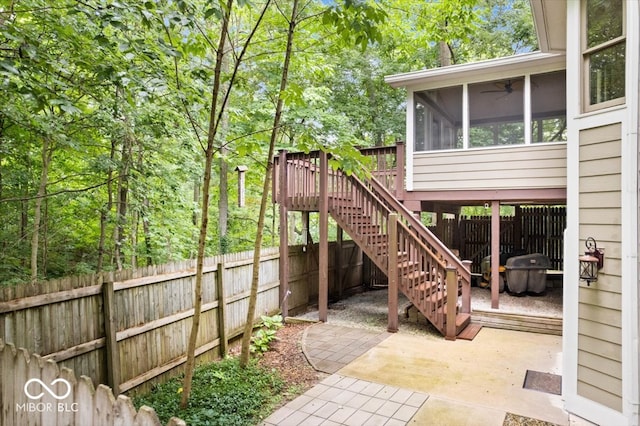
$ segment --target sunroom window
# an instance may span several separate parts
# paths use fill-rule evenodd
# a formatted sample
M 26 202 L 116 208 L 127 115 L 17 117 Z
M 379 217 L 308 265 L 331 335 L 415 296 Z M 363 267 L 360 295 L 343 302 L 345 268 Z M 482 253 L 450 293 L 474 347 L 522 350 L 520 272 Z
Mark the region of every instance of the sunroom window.
M 567 141 L 566 100 L 566 73 L 564 70 L 549 73 L 534 75 L 531 76 L 531 139 L 532 143 L 545 142 Z
M 426 151 L 462 148 L 462 86 L 417 92 L 414 95 L 414 145 L 415 151 Z
M 414 92 L 414 151 L 432 151 L 448 149 L 479 148 L 483 147 L 517 145 L 532 143 L 559 142 L 567 140 L 566 125 L 566 74 L 564 70 L 529 75 L 506 77 L 502 79 L 468 84 L 465 91 L 464 86 L 458 86 L 419 91 Z M 465 95 L 468 100 L 463 102 Z
M 524 77 L 516 77 L 479 83 L 469 85 L 469 147 L 479 147 L 520 144 L 524 143 Z
M 585 8 L 585 26 L 583 46 L 583 56 L 585 67 L 585 110 L 588 111 L 623 103 L 625 94 L 625 56 L 626 44 L 624 24 L 624 14 L 625 2 L 621 0 L 587 0 Z

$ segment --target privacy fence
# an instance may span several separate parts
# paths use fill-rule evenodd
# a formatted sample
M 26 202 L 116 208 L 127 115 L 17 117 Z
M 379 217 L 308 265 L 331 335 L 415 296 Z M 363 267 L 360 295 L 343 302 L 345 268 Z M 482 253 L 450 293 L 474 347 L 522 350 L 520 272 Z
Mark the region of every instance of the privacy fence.
M 0 399 L 1 403 L 0 424 L 6 426 L 40 425 L 44 426 L 57 425 L 103 425 L 126 426 L 161 426 L 160 422 L 153 408 L 143 406 L 137 411 L 128 396 L 120 395 L 116 398 L 110 388 L 104 385 L 99 385 L 95 388 L 90 378 L 83 376 L 77 379 L 74 372 L 67 368 L 61 368 L 51 359 L 46 360 L 35 354 L 30 354 L 26 349 L 18 349 L 10 343 L 6 344 L 0 338 L 0 376 L 2 380 L 0 387 Z M 173 417 L 167 426 L 186 426 L 185 422 Z
M 553 269 L 562 270 L 563 234 L 566 224 L 566 208 L 562 206 L 557 207 L 547 206 L 517 207 L 514 216 L 501 216 L 500 221 L 500 245 L 502 253 L 511 253 L 521 251 L 528 253 L 542 253 L 550 258 Z M 472 272 L 479 272 L 482 259 L 490 254 L 491 216 L 462 216 L 459 220 L 451 219 L 446 219 L 441 227 L 429 227 L 451 248 L 459 249 L 461 259 L 472 260 Z
M 43 361 L 53 360 L 61 367 L 70 369 L 78 376 L 88 376 L 95 384 L 108 384 L 116 393 L 148 389 L 152 384 L 180 371 L 186 359 L 186 349 L 193 315 L 195 263 L 190 261 L 99 275 L 91 275 L 2 289 L 0 293 L 0 339 L 42 356 Z M 246 319 L 252 272 L 252 251 L 206 259 L 203 286 L 202 314 L 196 352 L 201 361 L 214 359 L 226 352 L 228 341 L 241 334 Z M 289 256 L 289 311 L 296 313 L 317 300 L 318 285 L 317 246 L 292 247 Z M 329 296 L 336 299 L 342 294 L 357 291 L 362 285 L 362 254 L 352 241 L 331 244 L 330 274 L 335 274 Z M 260 281 L 256 314 L 273 313 L 279 309 L 279 248 L 263 249 L 260 264 Z

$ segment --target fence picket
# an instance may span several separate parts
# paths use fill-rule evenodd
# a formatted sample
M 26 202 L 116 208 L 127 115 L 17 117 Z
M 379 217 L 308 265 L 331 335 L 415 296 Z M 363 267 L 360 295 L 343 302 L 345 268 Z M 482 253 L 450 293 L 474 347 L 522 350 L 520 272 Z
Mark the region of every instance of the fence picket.
M 10 425 L 9 416 L 13 416 L 14 401 L 8 396 L 30 378 L 41 378 L 45 382 L 60 376 L 68 379 L 70 369 L 80 378 L 74 386 L 73 398 L 79 410 L 61 415 L 60 424 L 92 424 L 93 411 L 87 411 L 95 401 L 107 397 L 101 392 L 97 398 L 92 383 L 107 383 L 136 391 L 147 389 L 154 382 L 178 371 L 184 356 L 193 306 L 193 262 L 187 261 L 154 267 L 69 278 L 27 286 L 4 289 L 0 292 L 0 342 L 12 340 L 32 353 L 39 352 L 44 356 L 30 355 L 19 383 L 3 381 L 0 387 L 2 398 L 2 424 Z M 225 342 L 240 334 L 244 324 L 251 271 L 252 251 L 214 257 L 206 260 L 203 325 L 198 341 L 200 358 L 207 361 L 225 352 Z M 293 249 L 290 262 L 290 310 L 302 310 L 317 297 L 317 262 L 311 259 L 318 252 L 308 245 L 307 250 Z M 257 314 L 272 313 L 279 308 L 278 274 L 279 248 L 263 249 Z M 344 256 L 344 268 L 349 272 L 341 283 L 332 286 L 331 291 L 347 293 L 361 288 L 363 264 L 360 256 Z M 15 359 L 10 350 L 4 350 L 0 362 L 13 367 Z M 112 355 L 121 361 L 108 359 L 107 342 L 115 348 Z M 343 250 L 352 250 L 353 242 L 343 242 Z M 50 403 L 58 402 L 49 395 L 42 398 Z M 134 418 L 145 422 L 146 413 Z M 109 406 L 113 401 L 102 400 L 103 407 Z M 60 371 L 51 368 L 56 360 Z M 108 379 L 114 372 L 121 376 Z M 126 404 L 119 402 L 120 412 Z M 330 250 L 336 250 L 336 245 L 331 243 Z M 8 346 L 0 343 L 0 350 Z M 31 415 L 26 421 L 34 421 Z

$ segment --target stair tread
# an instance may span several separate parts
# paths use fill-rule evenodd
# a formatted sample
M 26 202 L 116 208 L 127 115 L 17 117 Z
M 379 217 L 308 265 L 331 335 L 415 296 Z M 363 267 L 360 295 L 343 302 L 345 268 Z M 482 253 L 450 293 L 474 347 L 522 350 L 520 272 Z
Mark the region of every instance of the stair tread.
M 427 272 L 420 270 L 415 270 L 410 272 L 403 274 L 403 278 L 405 279 L 414 281 L 425 277 L 428 275 Z
M 397 267 L 400 288 L 408 297 L 421 313 L 439 329 L 441 333 L 445 334 L 442 324 L 442 319 L 447 316 L 447 295 L 444 274 L 433 274 L 429 265 L 424 271 L 420 258 L 415 258 L 412 251 L 404 251 L 405 245 L 399 245 L 397 253 L 397 262 L 393 267 Z M 383 217 L 375 215 L 369 215 L 372 201 L 365 201 L 365 206 L 359 206 L 356 199 L 347 198 L 335 197 L 332 201 L 331 213 L 339 224 L 352 236 L 354 240 L 380 267 L 387 269 L 390 243 Z M 456 332 L 462 330 L 470 321 L 470 314 L 456 314 Z M 432 256 L 435 254 L 428 251 L 423 256 Z

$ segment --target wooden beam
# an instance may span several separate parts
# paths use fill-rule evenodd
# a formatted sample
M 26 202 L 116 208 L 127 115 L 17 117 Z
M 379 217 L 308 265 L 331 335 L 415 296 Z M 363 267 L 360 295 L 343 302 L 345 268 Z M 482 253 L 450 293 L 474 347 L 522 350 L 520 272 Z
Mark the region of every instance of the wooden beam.
M 224 272 L 225 268 L 223 263 L 219 263 L 216 274 L 216 283 L 218 310 L 217 309 L 218 317 L 218 332 L 220 343 L 220 352 L 222 357 L 226 357 L 228 350 L 228 342 L 226 322 L 226 301 L 224 279 Z
M 398 213 L 389 213 L 389 252 L 388 261 L 389 263 L 387 277 L 389 283 L 388 306 L 388 311 L 389 319 L 387 325 L 387 332 L 394 333 L 398 331 Z
M 44 360 L 51 359 L 56 362 L 59 362 L 67 360 L 101 348 L 105 346 L 106 339 L 104 337 L 96 339 L 53 353 L 47 355 L 42 357 Z
M 394 333 L 398 331 L 398 277 L 398 242 L 397 217 L 397 213 L 390 213 L 388 219 L 388 300 L 388 326 L 387 330 Z
M 102 290 L 102 285 L 97 285 L 52 293 L 43 294 L 35 296 L 20 298 L 5 302 L 0 302 L 0 314 L 2 314 L 36 307 L 90 296 L 99 295 Z
M 456 322 L 458 290 L 458 279 L 455 267 L 448 265 L 446 269 L 446 284 L 447 288 L 446 305 L 446 319 L 445 340 L 456 340 Z
M 461 313 L 471 313 L 471 283 L 464 282 L 462 283 L 461 306 Z M 463 260 L 462 262 L 467 270 L 471 271 L 472 260 Z
M 167 363 L 150 370 L 121 384 L 120 389 L 121 392 L 125 392 L 144 383 L 149 380 L 185 363 L 188 356 L 183 355 Z M 196 357 L 208 351 L 216 348 L 219 344 L 219 339 L 216 339 L 197 348 L 195 352 Z
M 329 254 L 328 245 L 328 160 L 326 152 L 320 151 L 320 171 L 319 194 L 319 259 L 318 263 L 319 267 L 319 292 L 318 296 L 319 314 L 319 320 L 323 322 L 327 322 L 328 300 L 328 258 Z
M 398 141 L 396 144 L 396 198 L 403 200 L 405 197 L 405 158 L 406 152 L 404 142 Z
M 343 230 L 339 225 L 337 228 L 337 234 L 336 245 L 334 255 L 334 262 L 335 266 L 334 271 L 334 277 L 335 283 L 334 288 L 337 293 L 338 300 L 342 299 L 343 293 L 343 278 L 342 280 L 343 272 Z
M 144 323 L 138 326 L 128 328 L 124 330 L 116 332 L 116 341 L 121 341 L 150 331 L 185 319 L 190 318 L 194 315 L 194 307 L 168 316 Z M 201 313 L 207 312 L 218 307 L 218 301 L 202 304 Z
M 117 330 L 116 320 L 117 316 L 116 312 L 114 282 L 105 282 L 103 285 L 103 306 L 106 350 L 107 372 L 107 381 L 115 394 L 120 394 L 120 384 L 121 379 L 120 374 L 121 369 L 119 351 L 116 334 Z
M 288 278 L 289 264 L 288 227 L 288 208 L 287 204 L 288 198 L 287 191 L 288 193 L 286 170 L 286 151 L 280 151 L 280 164 L 281 168 L 280 177 L 280 186 L 279 190 L 281 197 L 284 196 L 279 205 L 280 252 L 279 271 L 279 278 L 280 282 L 279 293 L 279 298 L 281 310 L 283 318 L 288 317 L 289 276 Z
M 500 245 L 500 202 L 493 200 L 491 206 L 491 210 L 492 214 L 491 219 L 491 306 L 494 310 L 499 308 L 499 283 Z

